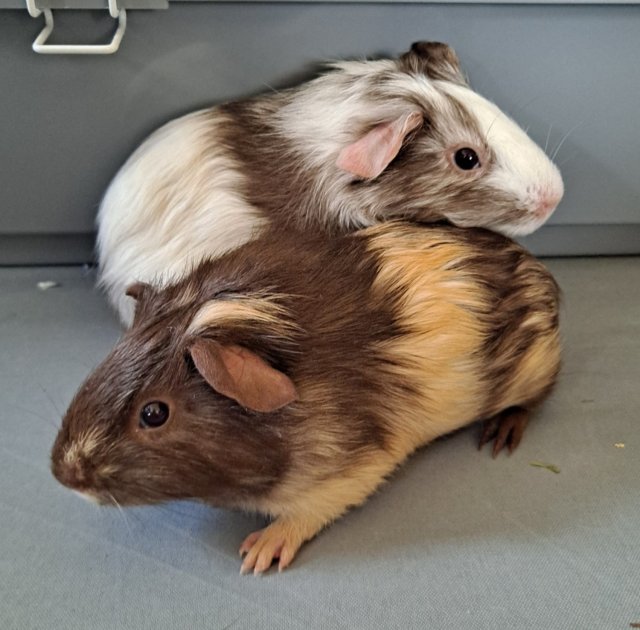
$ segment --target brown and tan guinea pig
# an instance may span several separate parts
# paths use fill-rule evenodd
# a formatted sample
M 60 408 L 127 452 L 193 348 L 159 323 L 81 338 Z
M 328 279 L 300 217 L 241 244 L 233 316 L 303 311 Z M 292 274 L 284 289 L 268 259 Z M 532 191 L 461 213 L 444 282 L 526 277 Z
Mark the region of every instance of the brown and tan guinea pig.
M 477 420 L 486 420 L 481 444 L 496 436 L 494 451 L 517 446 L 529 414 L 549 393 L 559 370 L 558 286 L 543 265 L 507 237 L 479 229 L 441 228 L 389 223 L 327 241 L 312 235 L 272 232 L 214 261 L 204 262 L 178 283 L 159 290 L 139 283 L 128 291 L 136 301 L 135 321 L 106 359 L 85 381 L 68 409 L 52 452 L 52 472 L 61 483 L 102 504 L 134 505 L 192 497 L 219 506 L 259 511 L 273 518 L 269 526 L 248 536 L 241 545 L 242 571 L 264 572 L 278 557 L 280 570 L 290 564 L 301 545 L 352 506 L 361 504 L 408 455 L 431 440 Z

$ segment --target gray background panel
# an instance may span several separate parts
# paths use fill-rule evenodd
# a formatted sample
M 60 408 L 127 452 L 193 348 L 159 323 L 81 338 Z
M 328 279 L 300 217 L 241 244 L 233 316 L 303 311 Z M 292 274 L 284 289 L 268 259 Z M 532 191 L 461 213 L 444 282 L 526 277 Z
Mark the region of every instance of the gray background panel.
M 436 39 L 450 42 L 458 52 L 475 88 L 512 114 L 538 142 L 552 151 L 568 132 L 557 158 L 567 184 L 567 194 L 550 225 L 640 225 L 640 168 L 637 105 L 640 94 L 640 6 L 433 5 L 179 3 L 164 11 L 130 12 L 128 29 L 118 54 L 106 57 L 40 56 L 29 47 L 42 25 L 24 11 L 3 11 L 0 21 L 0 119 L 3 123 L 0 163 L 0 235 L 91 234 L 100 197 L 113 174 L 136 145 L 158 125 L 177 115 L 208 104 L 294 83 L 310 74 L 318 60 L 335 57 L 359 57 L 401 53 L 415 39 Z M 113 29 L 113 21 L 102 12 L 57 12 L 55 43 L 107 40 Z M 604 227 L 602 241 L 613 244 Z M 570 253 L 571 236 L 565 250 L 550 253 Z
M 629 5 L 640 4 L 640 0 L 493 0 L 489 2 L 485 0 L 430 0 L 426 2 L 422 0 L 349 0 L 349 3 L 376 4 L 476 4 L 538 4 L 547 5 L 580 4 L 591 5 L 595 4 L 604 5 Z M 108 4 L 107 0 L 36 0 L 36 6 L 40 8 L 49 7 L 93 9 L 107 9 Z M 168 0 L 117 0 L 118 7 L 143 9 L 158 8 L 167 8 L 157 5 L 168 4 Z M 24 8 L 25 4 L 24 0 L 0 0 L 0 8 L 13 9 L 19 9 Z M 345 0 L 278 0 L 279 3 L 344 3 Z M 274 0 L 223 0 L 227 2 L 272 3 Z M 201 2 L 218 3 L 222 0 L 171 0 L 171 3 L 182 2 Z

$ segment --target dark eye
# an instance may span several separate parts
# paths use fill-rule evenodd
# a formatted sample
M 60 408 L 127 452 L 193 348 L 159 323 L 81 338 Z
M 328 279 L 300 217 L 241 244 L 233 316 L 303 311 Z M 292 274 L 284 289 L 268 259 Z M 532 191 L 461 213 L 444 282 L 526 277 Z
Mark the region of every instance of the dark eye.
M 139 426 L 143 428 L 156 428 L 162 426 L 169 419 L 169 408 L 166 403 L 159 401 L 154 401 L 146 404 L 141 410 L 139 420 Z
M 456 152 L 454 157 L 455 163 L 461 170 L 471 170 L 480 166 L 480 162 L 477 154 L 472 148 L 461 148 Z

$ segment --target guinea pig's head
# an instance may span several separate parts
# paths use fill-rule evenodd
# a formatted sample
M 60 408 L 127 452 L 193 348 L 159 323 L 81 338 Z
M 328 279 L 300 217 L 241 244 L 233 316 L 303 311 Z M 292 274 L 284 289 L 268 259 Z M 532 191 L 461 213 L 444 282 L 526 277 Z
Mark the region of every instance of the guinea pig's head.
M 284 413 L 279 409 L 296 399 L 296 390 L 288 376 L 270 364 L 270 349 L 259 340 L 259 330 L 271 325 L 271 338 L 280 332 L 277 311 L 269 300 L 230 295 L 203 301 L 185 301 L 185 287 L 170 297 L 171 288 L 158 292 L 143 284 L 129 290 L 138 300 L 134 324 L 79 389 L 69 407 L 52 450 L 52 473 L 62 484 L 101 504 L 145 504 L 173 499 L 194 498 L 232 507 L 264 494 L 279 479 L 288 462 L 277 421 Z
M 445 44 L 419 42 L 398 59 L 367 62 L 347 62 L 336 66 L 353 87 L 360 81 L 360 99 L 353 99 L 352 131 L 339 151 L 336 165 L 351 176 L 350 191 L 360 195 L 363 207 L 376 207 L 369 201 L 376 195 L 380 200 L 378 219 L 401 217 L 422 221 L 445 220 L 462 227 L 485 227 L 511 236 L 529 234 L 547 220 L 562 198 L 564 190 L 559 170 L 536 143 L 511 119 L 495 105 L 472 90 L 463 75 L 455 52 Z

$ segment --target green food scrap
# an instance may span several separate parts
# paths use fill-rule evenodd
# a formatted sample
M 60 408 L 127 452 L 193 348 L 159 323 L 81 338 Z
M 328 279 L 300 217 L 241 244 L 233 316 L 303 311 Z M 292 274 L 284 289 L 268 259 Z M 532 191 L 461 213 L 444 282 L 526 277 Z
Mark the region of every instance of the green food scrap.
M 560 469 L 556 465 L 548 463 L 537 461 L 534 461 L 530 462 L 531 467 L 532 466 L 546 469 L 557 474 L 559 474 L 560 473 Z

